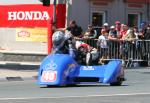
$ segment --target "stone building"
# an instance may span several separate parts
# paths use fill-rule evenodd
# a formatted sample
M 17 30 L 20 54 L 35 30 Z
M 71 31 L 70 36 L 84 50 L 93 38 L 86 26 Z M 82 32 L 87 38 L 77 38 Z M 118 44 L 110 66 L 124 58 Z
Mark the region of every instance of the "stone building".
M 91 24 L 95 26 L 99 26 L 101 27 L 103 23 L 108 22 L 111 26 L 117 20 L 121 21 L 120 22 L 128 24 L 129 26 L 133 26 L 134 25 L 139 26 L 142 21 L 150 22 L 150 0 L 69 0 L 71 1 L 69 5 L 68 16 L 68 21 L 72 19 L 76 20 L 85 30 L 88 24 Z M 60 0 L 61 3 L 64 0 Z

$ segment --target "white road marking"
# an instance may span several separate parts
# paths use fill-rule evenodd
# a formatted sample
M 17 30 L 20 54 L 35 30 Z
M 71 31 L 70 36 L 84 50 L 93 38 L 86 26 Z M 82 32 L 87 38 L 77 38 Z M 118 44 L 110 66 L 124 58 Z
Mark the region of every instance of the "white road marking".
M 122 96 L 131 96 L 144 95 L 150 95 L 150 93 L 132 93 L 128 94 L 115 94 L 101 95 L 90 95 L 76 96 L 65 96 L 51 97 L 33 97 L 19 98 L 0 98 L 0 102 L 2 100 L 25 100 L 38 99 L 61 99 L 74 98 L 82 98 L 95 97 L 109 97 Z

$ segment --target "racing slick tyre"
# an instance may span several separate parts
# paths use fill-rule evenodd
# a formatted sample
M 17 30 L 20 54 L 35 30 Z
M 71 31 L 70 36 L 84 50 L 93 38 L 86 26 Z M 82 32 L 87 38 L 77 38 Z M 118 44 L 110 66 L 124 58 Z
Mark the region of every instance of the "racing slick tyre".
M 121 86 L 123 81 L 123 78 L 118 77 L 116 82 L 110 83 L 110 86 Z

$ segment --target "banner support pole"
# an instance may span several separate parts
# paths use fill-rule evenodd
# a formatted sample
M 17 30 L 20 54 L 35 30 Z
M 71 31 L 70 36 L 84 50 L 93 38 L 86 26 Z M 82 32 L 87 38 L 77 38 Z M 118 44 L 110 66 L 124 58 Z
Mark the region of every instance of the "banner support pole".
M 52 27 L 53 22 L 52 18 L 51 18 L 47 20 L 47 49 L 48 55 L 51 53 L 52 49 L 52 36 L 53 32 Z

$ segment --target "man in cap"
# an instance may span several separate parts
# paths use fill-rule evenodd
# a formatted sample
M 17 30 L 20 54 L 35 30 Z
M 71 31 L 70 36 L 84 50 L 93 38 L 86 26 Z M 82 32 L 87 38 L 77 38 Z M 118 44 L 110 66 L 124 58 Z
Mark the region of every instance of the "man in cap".
M 115 30 L 115 26 L 112 25 L 110 28 L 109 34 L 108 37 L 109 40 L 117 40 L 118 35 L 117 37 L 117 31 Z
M 118 37 L 117 32 L 115 28 L 116 27 L 112 25 L 110 28 L 109 35 L 108 34 L 109 45 L 111 49 L 108 50 L 110 50 L 109 53 L 109 57 L 114 58 L 118 58 L 118 39 L 119 41 Z

